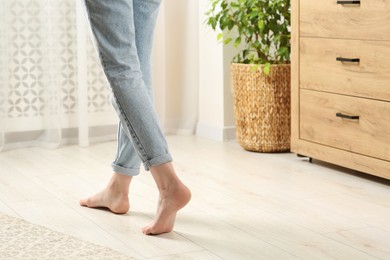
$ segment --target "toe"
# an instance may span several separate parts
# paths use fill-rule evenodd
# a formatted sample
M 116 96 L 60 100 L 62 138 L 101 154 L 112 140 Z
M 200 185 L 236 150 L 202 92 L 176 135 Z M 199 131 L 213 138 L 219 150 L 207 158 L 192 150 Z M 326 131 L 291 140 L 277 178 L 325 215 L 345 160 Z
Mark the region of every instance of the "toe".
M 87 199 L 81 199 L 79 202 L 80 206 L 87 206 Z

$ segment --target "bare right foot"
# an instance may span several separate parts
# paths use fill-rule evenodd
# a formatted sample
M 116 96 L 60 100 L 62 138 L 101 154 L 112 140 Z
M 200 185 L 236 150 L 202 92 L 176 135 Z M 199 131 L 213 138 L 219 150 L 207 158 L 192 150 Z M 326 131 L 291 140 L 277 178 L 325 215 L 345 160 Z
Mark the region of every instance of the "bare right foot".
M 171 162 L 169 162 L 161 165 L 150 167 L 150 171 L 155 181 L 159 191 L 160 196 L 157 208 L 156 216 L 153 223 L 147 226 L 142 229 L 143 233 L 147 235 L 156 235 L 171 232 L 173 229 L 177 212 L 189 202 L 191 198 L 191 192 L 180 180 L 176 174 Z
M 180 182 L 175 188 L 167 192 L 160 193 L 156 216 L 154 222 L 148 226 L 144 227 L 142 230 L 144 234 L 149 235 L 158 235 L 163 233 L 167 233 L 172 231 L 174 226 L 177 212 L 182 208 L 190 201 L 191 197 L 191 193 L 189 189 L 185 185 Z
M 131 177 L 115 173 L 114 174 L 107 187 L 102 191 L 88 198 L 80 200 L 80 205 L 91 208 L 106 208 L 114 213 L 119 214 L 123 214 L 127 213 L 130 207 L 128 195 L 129 188 Z

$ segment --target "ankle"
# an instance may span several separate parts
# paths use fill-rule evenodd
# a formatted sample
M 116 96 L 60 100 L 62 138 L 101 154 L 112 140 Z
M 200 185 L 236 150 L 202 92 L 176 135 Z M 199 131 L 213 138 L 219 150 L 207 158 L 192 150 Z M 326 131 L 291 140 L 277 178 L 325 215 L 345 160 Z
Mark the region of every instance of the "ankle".
M 178 189 L 179 185 L 178 183 L 174 184 L 170 183 L 172 184 L 164 185 L 158 185 L 158 189 L 159 191 L 160 197 L 168 197 L 175 193 Z
M 169 199 L 173 198 L 175 200 L 179 200 L 183 198 L 184 197 L 191 196 L 188 187 L 183 184 L 182 182 L 178 182 L 178 183 L 170 185 L 164 189 L 159 189 L 159 194 L 161 199 Z
M 117 173 L 114 173 L 112 177 L 107 186 L 107 189 L 111 192 L 117 194 L 121 194 L 127 196 L 129 193 L 129 188 L 132 178 L 133 177 Z
M 160 193 L 169 193 L 174 191 L 181 185 L 183 185 L 177 175 L 173 167 L 172 163 L 167 163 L 162 165 L 150 167 L 150 171 L 155 181 L 157 187 Z

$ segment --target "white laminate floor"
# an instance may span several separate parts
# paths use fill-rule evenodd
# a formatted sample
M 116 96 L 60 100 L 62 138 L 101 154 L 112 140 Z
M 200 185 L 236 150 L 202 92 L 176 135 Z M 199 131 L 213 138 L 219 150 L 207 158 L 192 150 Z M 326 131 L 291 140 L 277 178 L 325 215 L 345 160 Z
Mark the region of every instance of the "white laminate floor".
M 312 164 L 290 153 L 272 154 L 253 153 L 242 150 L 234 141 L 222 143 L 191 136 L 167 136 L 174 159 L 174 164 L 181 178 L 192 190 L 193 198 L 189 205 L 179 213 L 174 232 L 159 236 L 146 236 L 141 233 L 141 228 L 153 219 L 158 194 L 150 174 L 143 172 L 133 180 L 130 193 L 131 210 L 126 215 L 116 215 L 104 210 L 94 210 L 78 206 L 78 199 L 92 194 L 104 187 L 111 175 L 110 164 L 116 152 L 116 142 L 111 142 L 93 145 L 88 148 L 68 146 L 53 150 L 35 148 L 21 149 L 0 153 L 0 212 L 20 217 L 34 223 L 92 242 L 107 246 L 137 259 L 306 259 L 310 260 L 325 259 L 390 259 L 390 181 L 344 169 L 314 160 Z

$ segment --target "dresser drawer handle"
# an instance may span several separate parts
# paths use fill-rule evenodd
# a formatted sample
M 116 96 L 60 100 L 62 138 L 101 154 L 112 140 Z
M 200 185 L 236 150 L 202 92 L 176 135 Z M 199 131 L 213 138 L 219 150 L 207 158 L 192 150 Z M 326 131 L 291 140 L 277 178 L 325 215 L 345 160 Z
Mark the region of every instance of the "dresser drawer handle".
M 360 5 L 360 2 L 362 1 L 358 0 L 355 0 L 351 1 L 337 1 L 337 4 L 343 5 L 348 4 L 355 4 Z
M 336 116 L 342 118 L 354 120 L 359 120 L 359 116 L 355 116 L 347 115 L 340 113 L 336 113 Z
M 360 61 L 360 59 L 358 58 L 346 58 L 338 57 L 337 56 L 336 61 L 344 62 L 348 62 L 359 63 Z

